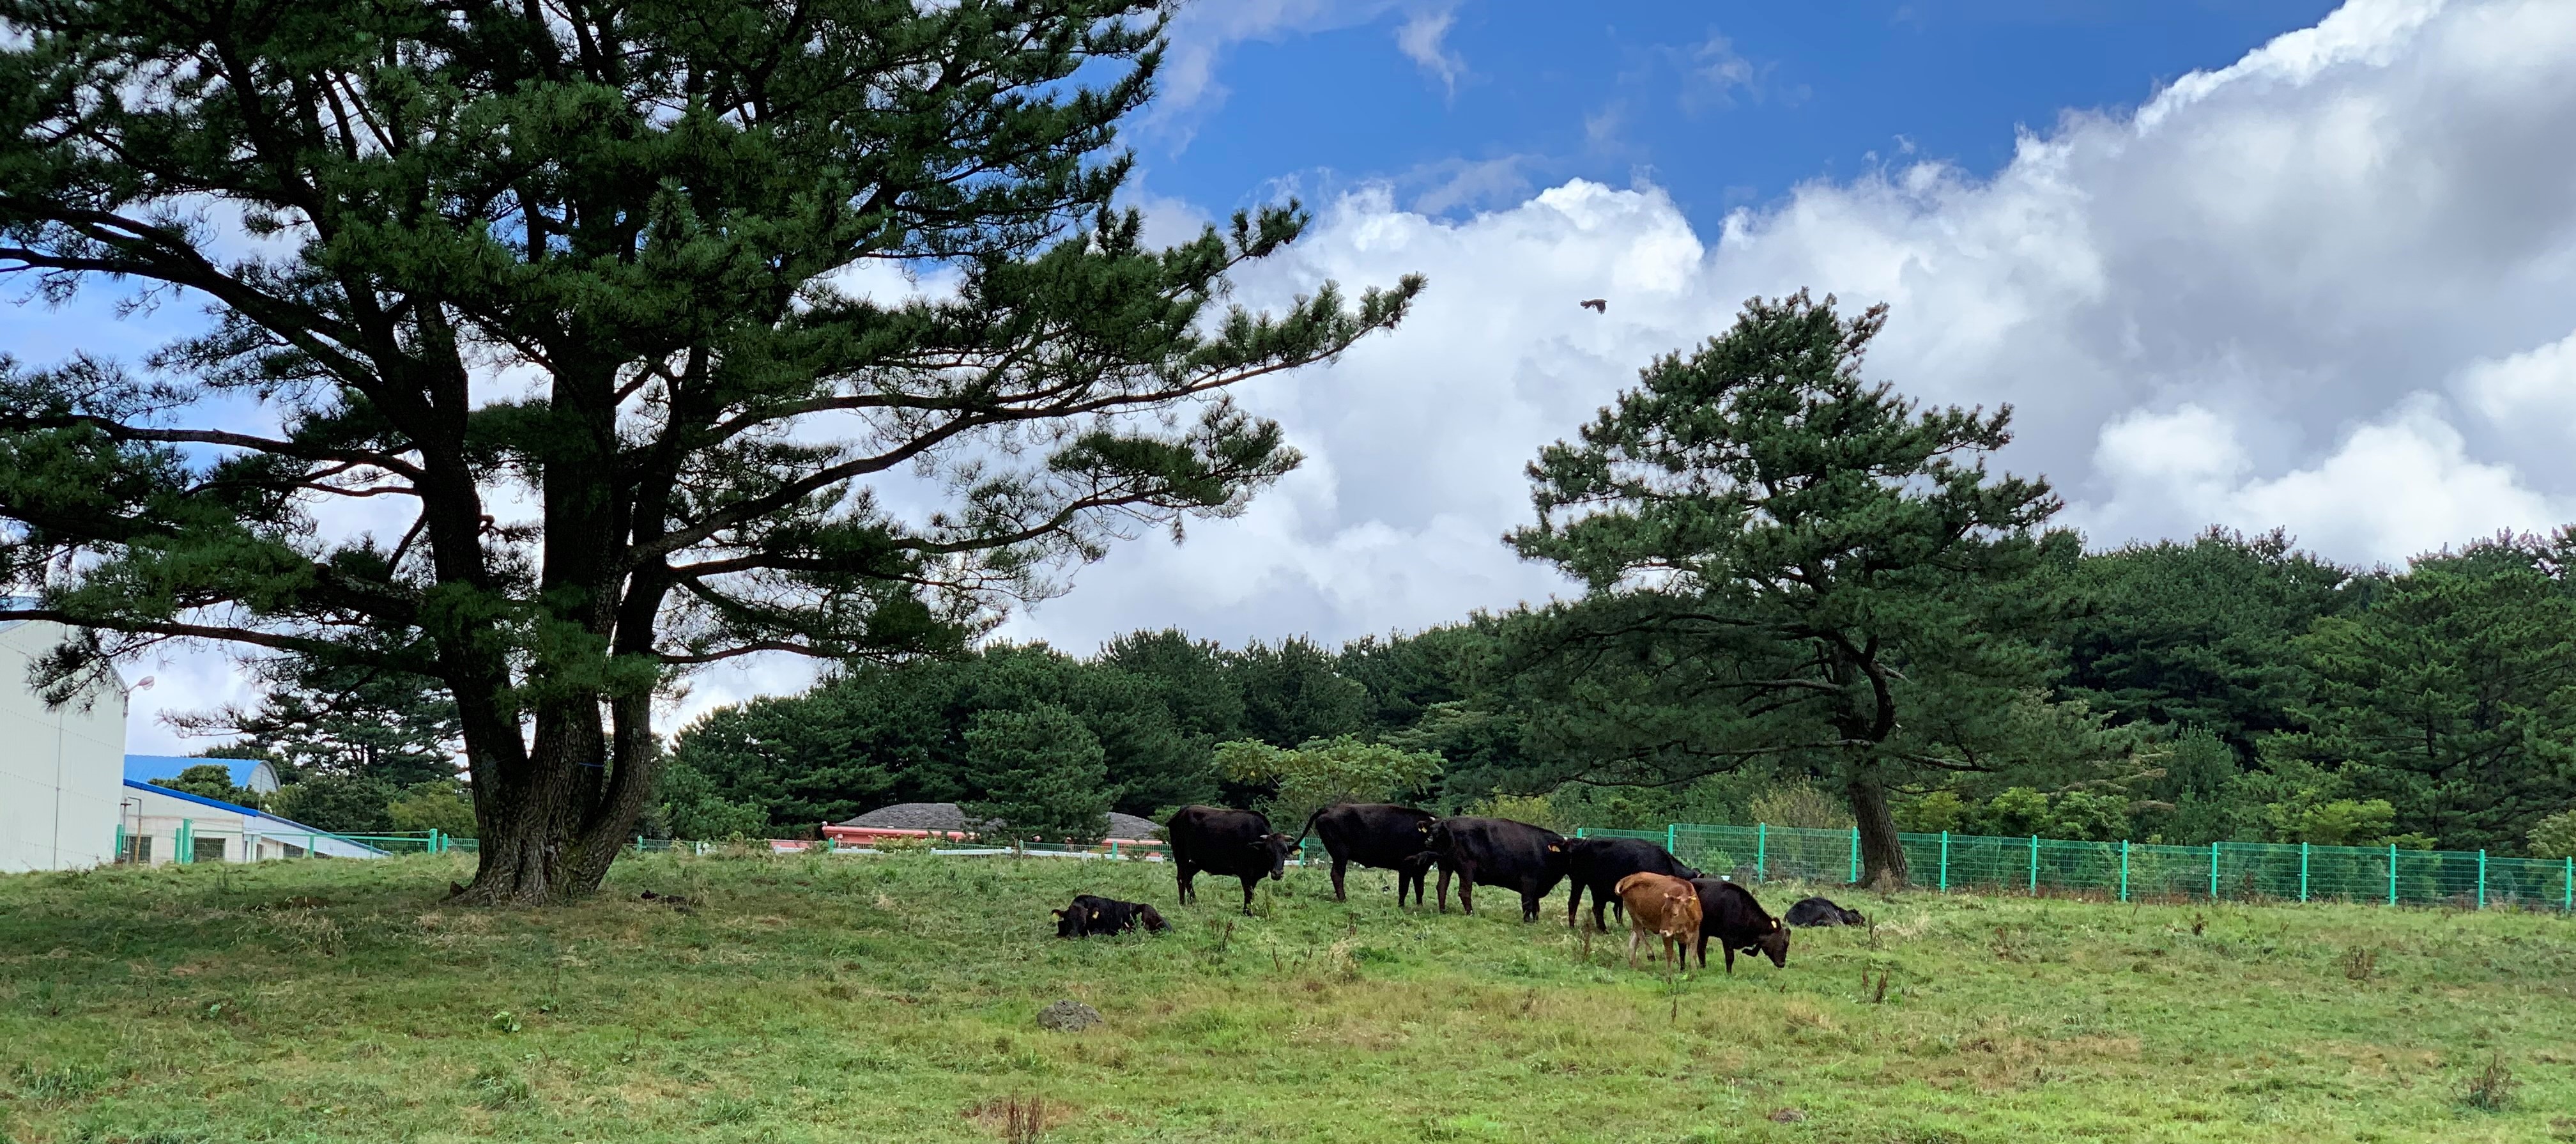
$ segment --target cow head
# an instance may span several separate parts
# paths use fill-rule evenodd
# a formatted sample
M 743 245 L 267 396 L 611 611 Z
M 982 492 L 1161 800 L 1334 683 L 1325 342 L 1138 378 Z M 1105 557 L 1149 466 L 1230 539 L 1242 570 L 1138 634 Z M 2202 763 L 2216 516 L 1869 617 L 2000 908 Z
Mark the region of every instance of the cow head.
M 1769 930 L 1748 944 L 1739 948 L 1740 953 L 1758 953 L 1768 957 L 1777 968 L 1784 968 L 1789 947 L 1790 931 L 1775 918 L 1769 921 Z
M 1255 865 L 1266 862 L 1271 880 L 1282 880 L 1287 858 L 1298 849 L 1295 838 L 1276 832 L 1255 839 L 1250 845 Z
M 1059 909 L 1051 911 L 1058 920 L 1057 927 L 1057 937 L 1068 938 L 1083 936 L 1088 919 L 1087 911 L 1078 905 L 1070 909 Z
M 1138 904 L 1136 915 L 1148 933 L 1161 932 L 1169 928 L 1169 924 L 1150 904 Z

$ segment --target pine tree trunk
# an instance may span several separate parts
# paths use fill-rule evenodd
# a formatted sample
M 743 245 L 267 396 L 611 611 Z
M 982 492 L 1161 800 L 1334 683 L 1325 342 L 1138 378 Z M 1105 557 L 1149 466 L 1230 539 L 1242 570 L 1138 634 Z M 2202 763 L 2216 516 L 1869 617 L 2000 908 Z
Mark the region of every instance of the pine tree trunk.
M 1847 783 L 1847 793 L 1859 832 L 1863 868 L 1862 884 L 1871 887 L 1901 888 L 1909 882 L 1909 868 L 1883 784 L 1875 774 L 1862 772 Z
M 541 905 L 578 899 L 596 891 L 640 819 L 660 761 L 649 737 L 649 697 L 612 699 L 618 725 L 613 744 L 602 742 L 594 699 L 540 712 L 534 746 L 519 766 L 497 765 L 498 781 L 487 794 L 479 775 L 476 786 L 479 866 L 464 899 L 475 904 Z

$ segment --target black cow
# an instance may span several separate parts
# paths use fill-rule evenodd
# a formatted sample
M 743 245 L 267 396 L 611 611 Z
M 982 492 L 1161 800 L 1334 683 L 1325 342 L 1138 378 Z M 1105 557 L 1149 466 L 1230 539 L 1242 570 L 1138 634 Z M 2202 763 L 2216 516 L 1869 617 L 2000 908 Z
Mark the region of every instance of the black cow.
M 1438 816 L 1415 808 L 1379 803 L 1344 803 L 1317 810 L 1308 821 L 1298 840 L 1310 832 L 1318 837 L 1332 858 L 1331 877 L 1336 901 L 1345 901 L 1345 874 L 1348 864 L 1394 870 L 1399 873 L 1398 904 L 1402 905 L 1408 884 L 1420 905 L 1428 871 L 1437 859 L 1427 851 Z
M 1867 924 L 1864 916 L 1857 912 L 1840 906 L 1822 897 L 1810 897 L 1793 904 L 1785 914 L 1785 922 L 1792 927 L 1809 928 L 1843 925 L 1858 926 Z
M 1565 840 L 1555 832 L 1529 824 L 1497 818 L 1459 817 L 1442 820 L 1434 829 L 1430 850 L 1437 858 L 1440 870 L 1438 898 L 1444 913 L 1451 875 L 1459 876 L 1461 906 L 1472 916 L 1472 886 L 1485 885 L 1517 891 L 1522 898 L 1524 922 L 1537 921 L 1541 899 L 1566 875 Z
M 1700 878 L 1691 880 L 1702 904 L 1702 923 L 1696 950 L 1702 970 L 1706 964 L 1706 949 L 1712 936 L 1720 942 L 1727 972 L 1731 973 L 1737 952 L 1766 954 L 1776 967 L 1784 968 L 1789 946 L 1790 930 L 1769 915 L 1748 890 L 1728 880 Z
M 1125 902 L 1086 894 L 1075 897 L 1068 909 L 1053 911 L 1058 920 L 1057 937 L 1072 937 L 1119 934 L 1141 927 L 1150 933 L 1166 930 L 1169 925 L 1154 908 L 1145 903 Z
M 1241 878 L 1244 897 L 1243 912 L 1248 916 L 1257 884 L 1265 875 L 1275 881 L 1283 877 L 1285 861 L 1296 844 L 1288 836 L 1273 831 L 1266 817 L 1256 812 L 1191 805 L 1174 812 L 1164 829 L 1176 871 L 1181 904 L 1195 902 L 1194 875 L 1200 871 Z
M 1575 926 L 1578 907 L 1587 889 L 1592 893 L 1595 932 L 1607 932 L 1602 913 L 1605 907 L 1616 908 L 1624 920 L 1624 906 L 1614 888 L 1623 879 L 1633 873 L 1655 873 L 1689 880 L 1701 877 L 1701 872 L 1679 862 L 1662 847 L 1637 838 L 1571 839 L 1564 843 L 1568 879 L 1571 884 L 1567 908 L 1568 927 Z

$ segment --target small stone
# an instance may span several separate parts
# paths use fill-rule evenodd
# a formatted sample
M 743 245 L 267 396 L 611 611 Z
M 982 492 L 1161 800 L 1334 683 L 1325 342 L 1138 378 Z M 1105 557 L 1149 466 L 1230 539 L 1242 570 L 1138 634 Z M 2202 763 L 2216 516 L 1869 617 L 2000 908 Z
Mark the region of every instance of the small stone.
M 1800 1109 L 1785 1107 L 1774 1111 L 1768 1117 L 1771 1121 L 1779 1123 L 1799 1123 L 1808 1119 L 1807 1114 Z
M 1038 1014 L 1037 1023 L 1044 1028 L 1061 1031 L 1079 1031 L 1101 1022 L 1102 1018 L 1099 1012 L 1091 1005 L 1067 999 L 1052 1003 Z

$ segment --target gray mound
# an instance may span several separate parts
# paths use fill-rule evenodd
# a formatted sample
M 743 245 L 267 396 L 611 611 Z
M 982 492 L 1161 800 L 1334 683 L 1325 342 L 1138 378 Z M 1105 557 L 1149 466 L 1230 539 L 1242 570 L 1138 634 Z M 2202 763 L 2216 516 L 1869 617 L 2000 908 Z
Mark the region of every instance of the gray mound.
M 1098 1011 L 1090 1005 L 1067 999 L 1052 1003 L 1038 1014 L 1036 1023 L 1047 1029 L 1061 1031 L 1079 1031 L 1100 1023 L 1102 1019 Z

